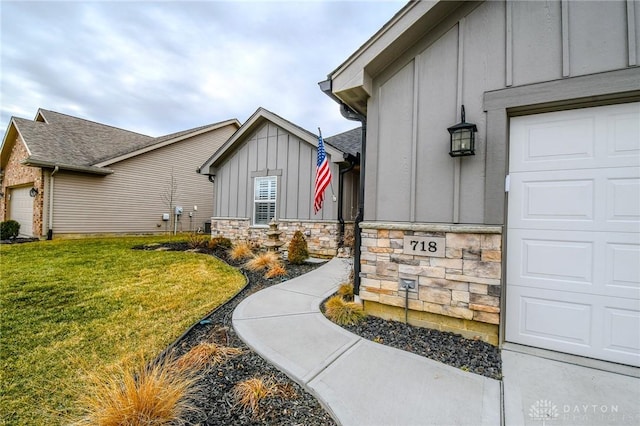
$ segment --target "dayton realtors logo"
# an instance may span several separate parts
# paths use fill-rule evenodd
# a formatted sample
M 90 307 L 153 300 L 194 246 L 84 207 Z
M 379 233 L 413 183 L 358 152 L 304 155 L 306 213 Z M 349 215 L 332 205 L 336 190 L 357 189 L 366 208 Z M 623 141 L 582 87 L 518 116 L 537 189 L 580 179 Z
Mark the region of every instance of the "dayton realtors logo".
M 529 409 L 529 417 L 536 421 L 542 421 L 542 425 L 544 426 L 548 420 L 553 420 L 559 416 L 559 411 L 557 406 L 548 400 L 537 400 Z
M 636 413 L 632 414 L 620 412 L 618 405 L 590 404 L 565 404 L 558 406 L 549 400 L 541 399 L 530 406 L 528 416 L 534 421 L 541 421 L 543 426 L 550 422 L 557 420 L 561 423 L 568 422 L 572 424 L 579 423 L 591 423 L 595 424 L 617 422 L 621 424 L 639 424 L 640 416 Z

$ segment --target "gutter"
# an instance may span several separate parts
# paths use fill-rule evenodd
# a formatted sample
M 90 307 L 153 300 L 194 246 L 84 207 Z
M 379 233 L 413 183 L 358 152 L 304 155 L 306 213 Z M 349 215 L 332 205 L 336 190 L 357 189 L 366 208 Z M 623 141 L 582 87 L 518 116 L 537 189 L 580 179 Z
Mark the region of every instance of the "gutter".
M 338 213 L 338 220 L 340 225 L 339 232 L 338 247 L 343 247 L 344 245 L 345 222 L 343 213 L 344 191 L 344 177 L 346 173 L 352 170 L 359 161 L 359 157 L 360 156 L 356 157 L 348 153 L 344 153 L 344 159 L 350 164 L 346 167 L 340 169 L 339 174 L 339 184 Z
M 47 161 L 29 158 L 27 158 L 20 163 L 24 165 L 43 168 L 50 168 L 56 170 L 63 170 L 99 175 L 106 175 L 113 174 L 113 170 L 94 166 L 65 165 Z
M 54 176 L 59 170 L 59 166 L 56 165 L 50 175 L 49 190 L 49 215 L 47 236 L 47 240 L 52 240 L 53 236 L 53 218 L 54 196 Z
M 341 115 L 348 120 L 356 121 L 360 121 L 362 126 L 360 164 L 360 174 L 358 200 L 358 210 L 354 225 L 354 235 L 355 239 L 354 248 L 354 295 L 358 297 L 361 280 L 360 276 L 361 266 L 361 235 L 360 224 L 364 218 L 365 173 L 366 155 L 366 141 L 367 121 L 366 116 L 357 112 L 352 109 L 332 92 L 332 81 L 330 78 L 326 80 L 318 83 L 321 91 L 339 104 Z

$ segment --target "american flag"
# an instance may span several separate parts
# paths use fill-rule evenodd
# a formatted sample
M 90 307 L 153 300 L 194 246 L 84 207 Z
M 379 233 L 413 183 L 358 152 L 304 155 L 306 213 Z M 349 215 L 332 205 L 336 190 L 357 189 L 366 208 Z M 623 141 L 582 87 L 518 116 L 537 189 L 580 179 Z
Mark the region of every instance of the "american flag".
M 314 201 L 314 213 L 317 213 L 322 207 L 324 196 L 324 192 L 326 188 L 330 183 L 332 177 L 325 150 L 321 132 L 318 137 L 317 160 Z

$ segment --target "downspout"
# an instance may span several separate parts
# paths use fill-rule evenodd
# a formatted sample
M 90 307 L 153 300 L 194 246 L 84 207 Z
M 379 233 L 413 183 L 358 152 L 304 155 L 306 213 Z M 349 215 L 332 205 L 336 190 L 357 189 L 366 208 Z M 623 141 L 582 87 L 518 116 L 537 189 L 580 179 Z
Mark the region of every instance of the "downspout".
M 349 109 L 352 114 L 346 114 L 348 108 L 345 104 L 341 104 L 341 113 L 347 119 L 360 121 L 362 125 L 361 130 L 361 145 L 360 168 L 359 188 L 358 199 L 358 210 L 354 225 L 354 295 L 358 297 L 361 279 L 360 277 L 361 267 L 361 235 L 360 224 L 364 218 L 365 175 L 366 153 L 366 137 L 367 125 L 366 116 L 356 113 Z
M 59 170 L 59 166 L 56 165 L 50 175 L 49 190 L 49 215 L 47 236 L 47 240 L 52 240 L 53 234 L 53 218 L 54 196 L 54 176 Z
M 361 252 L 361 234 L 359 225 L 363 221 L 364 213 L 365 174 L 366 154 L 366 116 L 358 113 L 353 110 L 335 95 L 332 91 L 332 81 L 330 78 L 318 83 L 321 90 L 328 96 L 340 104 L 340 111 L 342 116 L 349 120 L 356 121 L 360 121 L 362 125 L 360 166 L 360 175 L 358 201 L 358 210 L 354 225 L 354 296 L 359 295 L 361 264 L 360 266 Z
M 358 158 L 350 154 L 344 153 L 344 159 L 350 164 L 346 167 L 340 169 L 339 176 L 339 187 L 338 210 L 339 232 L 338 247 L 341 248 L 344 246 L 344 242 L 345 224 L 343 212 L 344 192 L 344 177 L 346 173 L 350 171 L 354 168 Z

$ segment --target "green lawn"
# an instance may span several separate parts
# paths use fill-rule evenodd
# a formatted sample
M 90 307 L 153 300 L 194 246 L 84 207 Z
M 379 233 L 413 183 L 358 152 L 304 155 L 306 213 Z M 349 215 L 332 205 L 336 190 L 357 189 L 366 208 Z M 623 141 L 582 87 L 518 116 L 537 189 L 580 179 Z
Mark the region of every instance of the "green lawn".
M 187 252 L 140 251 L 131 249 L 134 245 L 166 240 L 170 237 L 137 237 L 46 241 L 24 244 L 0 246 L 0 360 L 2 367 L 0 374 L 0 424 L 51 425 L 66 423 L 76 415 L 78 394 L 83 392 L 86 374 L 98 368 L 113 366 L 136 357 L 151 359 L 177 338 L 193 323 L 236 293 L 244 284 L 244 277 L 234 269 L 210 256 Z

